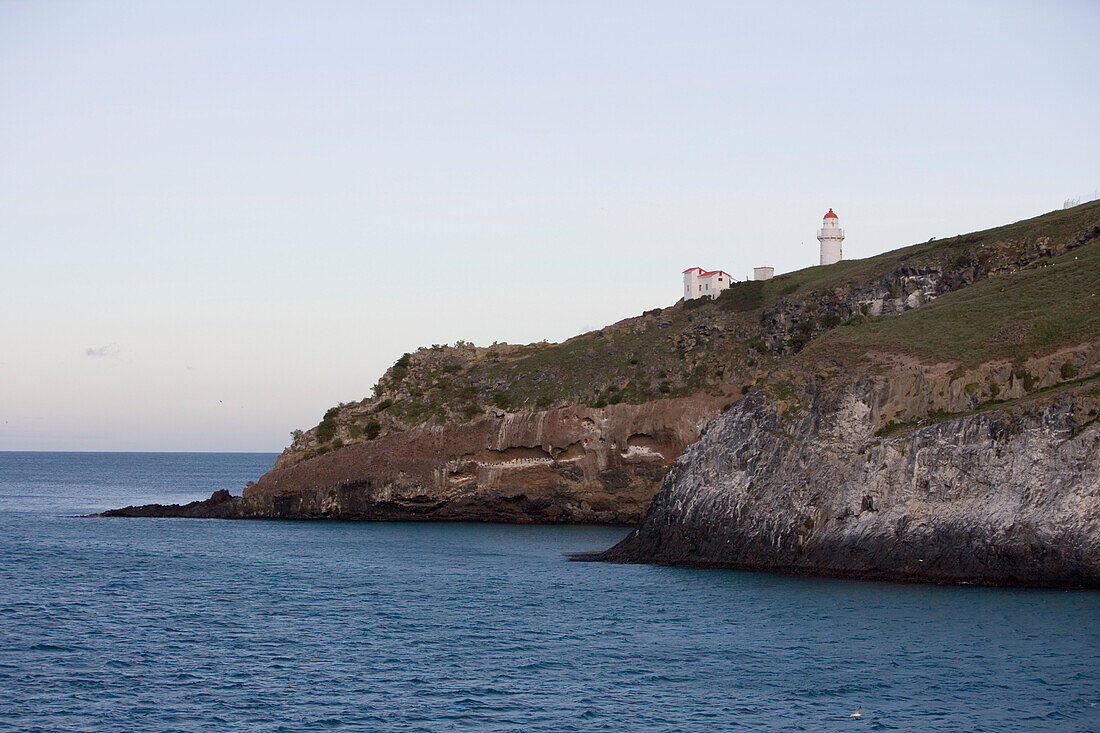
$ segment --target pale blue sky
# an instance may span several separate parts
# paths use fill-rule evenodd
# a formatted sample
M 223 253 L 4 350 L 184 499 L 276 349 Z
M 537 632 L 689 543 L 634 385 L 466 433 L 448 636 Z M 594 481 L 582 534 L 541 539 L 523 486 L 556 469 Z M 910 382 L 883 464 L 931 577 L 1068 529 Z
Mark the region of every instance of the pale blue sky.
M 1036 215 L 1100 189 L 1099 2 L 790 3 L 488 2 L 71 2 L 0 0 L 0 450 L 279 450 L 293 428 L 311 426 L 331 404 L 360 398 L 400 353 L 431 343 L 557 340 L 679 298 L 681 269 L 697 265 L 745 276 L 755 264 L 789 270 L 815 264 L 820 217 L 833 206 L 847 231 L 845 256 L 855 257 Z

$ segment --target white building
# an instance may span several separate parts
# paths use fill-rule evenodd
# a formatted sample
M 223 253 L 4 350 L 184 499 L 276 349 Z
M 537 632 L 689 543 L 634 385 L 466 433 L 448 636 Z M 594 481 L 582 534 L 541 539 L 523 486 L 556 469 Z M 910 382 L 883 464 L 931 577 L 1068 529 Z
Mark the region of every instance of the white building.
M 818 238 L 820 245 L 820 265 L 827 265 L 839 262 L 842 258 L 842 243 L 845 237 L 844 232 L 839 226 L 839 221 L 837 216 L 830 207 L 823 219 L 823 224 L 818 234 Z
M 755 267 L 753 271 L 753 279 L 757 281 L 771 280 L 774 276 L 774 267 Z
M 717 298 L 721 291 L 728 288 L 733 280 L 729 274 L 723 271 L 706 271 L 701 268 L 695 267 L 683 271 L 684 301 L 706 296 Z

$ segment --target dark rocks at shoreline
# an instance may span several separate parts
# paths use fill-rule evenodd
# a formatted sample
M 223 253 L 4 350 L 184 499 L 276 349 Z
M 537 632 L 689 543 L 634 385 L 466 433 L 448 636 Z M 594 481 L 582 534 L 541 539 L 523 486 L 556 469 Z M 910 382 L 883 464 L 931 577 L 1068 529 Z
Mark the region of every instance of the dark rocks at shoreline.
M 184 505 L 169 505 L 153 504 L 120 508 L 89 515 L 91 517 L 168 517 L 191 518 L 235 518 L 241 498 L 232 496 L 228 490 L 222 489 L 214 492 L 209 499 L 189 503 Z
M 231 496 L 227 490 L 216 491 L 209 499 L 182 505 L 151 504 L 110 510 L 89 516 L 98 517 L 287 520 L 386 521 L 416 521 L 524 524 L 585 524 L 607 526 L 631 526 L 637 523 L 637 516 L 630 512 L 600 511 L 594 512 L 588 507 L 578 507 L 573 512 L 571 503 L 546 497 L 508 496 L 488 494 L 457 501 L 427 498 L 416 494 L 403 494 L 389 485 L 367 482 L 345 482 L 337 485 L 283 495 Z

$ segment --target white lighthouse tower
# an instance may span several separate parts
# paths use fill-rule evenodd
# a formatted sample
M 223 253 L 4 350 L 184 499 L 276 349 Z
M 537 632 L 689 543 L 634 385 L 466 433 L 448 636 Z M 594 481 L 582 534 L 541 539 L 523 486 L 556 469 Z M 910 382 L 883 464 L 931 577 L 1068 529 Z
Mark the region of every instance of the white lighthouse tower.
M 827 265 L 839 262 L 842 258 L 842 243 L 844 239 L 844 231 L 839 226 L 839 221 L 837 216 L 830 207 L 823 219 L 823 224 L 818 234 L 818 238 L 820 245 L 820 265 Z

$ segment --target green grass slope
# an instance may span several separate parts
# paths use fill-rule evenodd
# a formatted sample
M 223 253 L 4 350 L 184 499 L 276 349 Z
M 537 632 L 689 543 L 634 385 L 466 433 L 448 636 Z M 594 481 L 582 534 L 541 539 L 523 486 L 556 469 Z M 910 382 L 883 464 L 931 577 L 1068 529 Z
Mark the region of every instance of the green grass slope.
M 1050 352 L 1061 346 L 1100 339 L 1100 244 L 1098 240 L 1052 259 L 1035 262 L 1019 270 L 993 276 L 942 296 L 921 307 L 896 316 L 882 317 L 836 330 L 823 339 L 819 347 L 900 350 L 926 358 L 957 361 L 967 366 L 999 358 L 1017 358 Z

